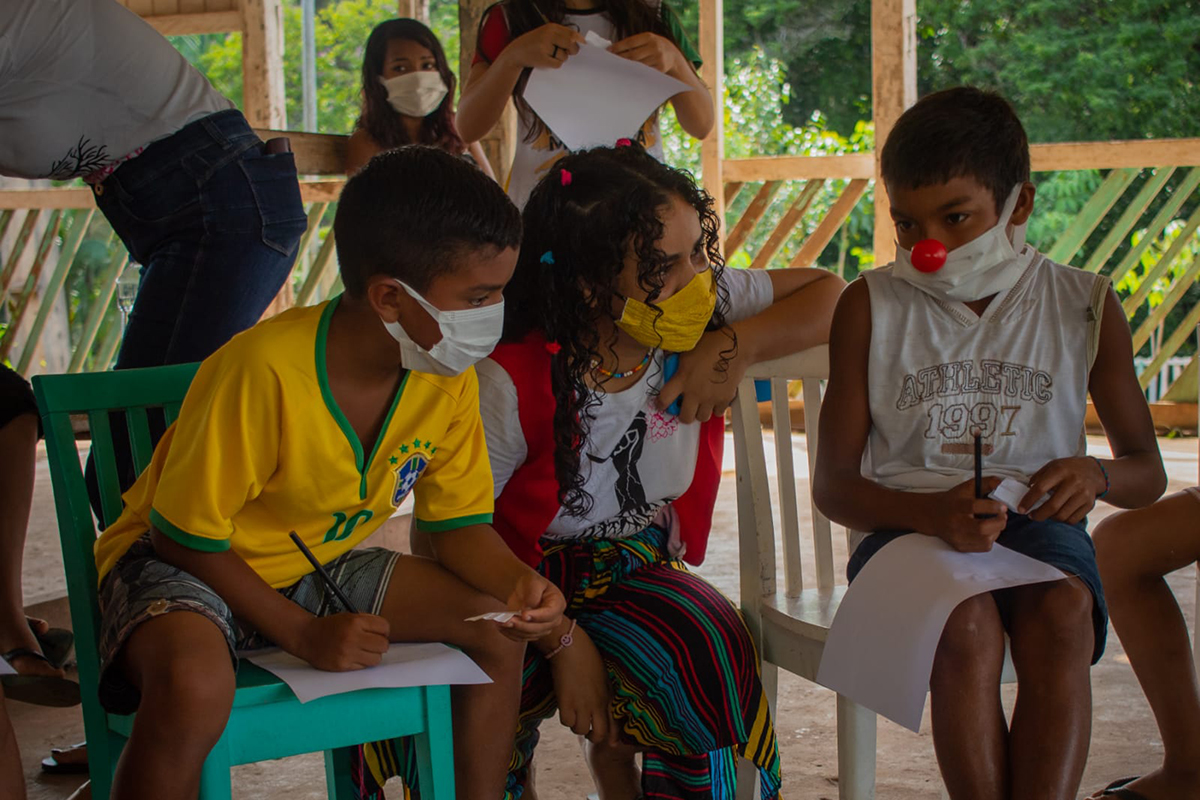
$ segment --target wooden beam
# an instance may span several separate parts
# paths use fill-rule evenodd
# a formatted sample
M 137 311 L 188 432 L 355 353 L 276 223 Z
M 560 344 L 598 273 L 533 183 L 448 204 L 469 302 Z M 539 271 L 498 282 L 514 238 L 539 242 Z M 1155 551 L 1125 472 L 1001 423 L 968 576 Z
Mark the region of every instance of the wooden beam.
M 778 252 L 800 222 L 825 182 L 824 178 L 807 181 L 798 196 L 795 198 L 753 260 L 750 269 L 766 269 Z
M 280 0 L 240 0 L 243 31 L 243 108 L 245 116 L 252 127 L 280 129 L 286 126 L 286 112 L 283 67 L 283 27 Z
M 429 0 L 398 0 L 398 16 L 402 18 L 410 18 L 418 20 L 427 25 L 429 24 Z
M 266 129 L 256 129 L 255 133 L 264 141 L 277 137 L 285 137 L 289 138 L 298 173 L 302 175 L 343 175 L 345 171 L 347 149 L 349 137 L 341 134 L 331 134 L 296 132 Z
M 1031 145 L 1030 150 L 1032 171 L 1141 168 L 1167 166 L 1200 166 L 1200 137 L 1175 139 L 1132 140 L 1099 142 L 1077 142 Z
M 849 182 L 818 226 L 804 243 L 788 266 L 795 267 L 806 267 L 817 266 L 816 261 L 821 253 L 844 223 L 867 188 L 868 180 L 860 178 Z
M 727 177 L 724 168 L 726 163 L 724 147 L 724 34 L 723 23 L 724 5 L 723 0 L 700 0 L 699 19 L 700 54 L 702 59 L 701 78 L 708 87 L 716 107 L 713 126 L 701 144 L 701 168 L 704 188 L 712 198 L 714 210 L 721 227 L 719 238 L 724 240 L 726 203 L 724 187 L 726 180 L 740 180 Z
M 872 0 L 872 98 L 875 142 L 875 182 L 874 203 L 875 209 L 874 246 L 875 264 L 882 265 L 895 258 L 894 229 L 890 216 L 890 206 L 879 170 L 879 155 L 887 137 L 899 116 L 917 100 L 916 70 L 915 0 Z
M 725 180 L 731 182 L 749 182 L 802 179 L 869 179 L 874 177 L 874 157 L 872 153 L 854 153 L 850 154 L 822 156 L 786 156 L 739 159 L 728 159 L 723 162 Z
M 730 230 L 725 242 L 725 253 L 727 258 L 732 256 L 745 242 L 773 200 L 775 195 L 783 185 L 783 181 L 767 181 L 762 185 L 741 216 Z
M 89 189 L 63 189 L 16 190 L 0 191 L 0 210 L 9 209 L 86 209 L 94 206 L 93 192 Z M 301 196 L 304 203 L 336 201 L 345 182 L 343 178 L 300 182 Z
M 213 12 L 147 15 L 142 18 L 164 36 L 170 36 L 217 33 L 241 31 L 243 27 L 243 16 L 238 10 Z

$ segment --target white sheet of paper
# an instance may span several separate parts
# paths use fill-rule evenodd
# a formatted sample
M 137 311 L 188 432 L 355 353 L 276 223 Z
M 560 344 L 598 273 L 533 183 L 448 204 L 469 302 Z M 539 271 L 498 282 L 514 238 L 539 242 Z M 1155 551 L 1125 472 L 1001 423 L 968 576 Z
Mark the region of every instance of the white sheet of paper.
M 996 489 L 989 496 L 1001 502 L 1013 513 L 1019 513 L 1018 508 L 1019 501 L 1030 491 L 1030 486 L 1020 481 L 1007 476 Z M 1038 500 L 1028 511 L 1032 511 L 1044 503 L 1049 497 L 1048 493 Z
M 919 729 L 936 649 L 949 614 L 962 602 L 975 595 L 1002 588 L 1065 579 L 1063 571 L 996 544 L 988 553 L 959 553 L 937 537 L 915 534 L 895 539 L 873 556 L 847 589 L 828 635 L 816 682 L 915 732 Z
M 441 643 L 397 644 L 393 643 L 380 664 L 372 668 L 345 672 L 329 672 L 317 670 L 299 658 L 277 649 L 246 652 L 239 655 L 284 680 L 302 704 L 326 696 L 369 688 L 390 688 L 439 685 L 483 684 L 491 682 L 491 678 L 465 654 Z
M 672 96 L 693 88 L 649 66 L 615 55 L 607 50 L 608 42 L 590 32 L 585 44 L 558 69 L 533 69 L 524 92 L 524 99 L 569 150 L 605 145 L 612 146 L 618 139 L 635 137 L 647 119 Z
M 503 612 L 491 612 L 466 618 L 464 622 L 471 622 L 488 620 L 503 624 L 507 622 L 516 616 L 516 612 L 508 611 Z
M 0 675 L 17 674 L 15 669 L 6 661 L 4 659 L 0 659 Z

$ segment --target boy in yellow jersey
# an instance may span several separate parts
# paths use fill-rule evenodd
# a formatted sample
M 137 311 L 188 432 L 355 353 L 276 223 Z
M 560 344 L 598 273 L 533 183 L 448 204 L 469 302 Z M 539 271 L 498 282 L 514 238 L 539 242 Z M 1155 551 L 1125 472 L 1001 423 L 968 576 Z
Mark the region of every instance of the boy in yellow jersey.
M 565 603 L 556 588 L 515 558 L 490 526 L 493 492 L 472 363 L 487 354 L 501 333 L 502 291 L 516 265 L 520 217 L 498 186 L 469 164 L 433 148 L 410 147 L 378 156 L 344 186 L 334 226 L 345 293 L 319 306 L 289 310 L 235 337 L 201 365 L 174 426 L 165 433 L 147 470 L 124 496 L 125 512 L 96 542 L 101 608 L 102 703 L 113 712 L 139 712 L 114 780 L 113 798 L 194 798 L 203 761 L 223 730 L 234 693 L 235 650 L 274 644 L 324 670 L 354 670 L 377 664 L 391 641 L 444 641 L 463 648 L 494 680 L 490 685 L 456 687 L 453 695 L 457 786 L 460 798 L 500 797 L 516 725 L 524 641 L 541 636 L 558 623 Z M 435 560 L 355 547 L 389 517 L 411 491 L 415 497 L 415 526 L 431 534 Z M 341 613 L 287 534 L 295 530 L 361 613 Z M 463 622 L 468 616 L 507 609 L 521 612 L 507 624 Z

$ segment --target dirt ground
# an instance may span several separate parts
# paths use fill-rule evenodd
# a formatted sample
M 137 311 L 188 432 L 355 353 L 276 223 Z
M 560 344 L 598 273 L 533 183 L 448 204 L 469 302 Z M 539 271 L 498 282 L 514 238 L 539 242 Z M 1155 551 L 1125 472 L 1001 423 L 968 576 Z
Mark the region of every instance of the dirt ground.
M 1094 721 L 1091 749 L 1081 797 L 1119 776 L 1140 774 L 1159 764 L 1163 748 L 1148 708 L 1117 638 L 1111 634 L 1103 660 L 1093 669 Z M 782 757 L 785 797 L 812 800 L 837 797 L 837 782 L 834 696 L 830 691 L 781 672 L 776 722 Z M 48 470 L 43 456 L 39 460 L 35 507 L 27 542 L 24 589 L 30 613 L 45 616 L 58 625 L 69 623 Z M 877 796 L 885 800 L 912 800 L 939 797 L 941 789 L 926 717 L 918 735 L 880 719 L 878 741 Z M 48 709 L 12 703 L 7 706 L 18 734 L 31 800 L 61 800 L 79 784 L 79 778 L 45 776 L 37 768 L 50 747 L 78 741 L 83 734 L 79 709 Z M 325 797 L 323 763 L 319 753 L 236 768 L 234 775 L 234 797 L 243 800 L 314 800 Z M 594 790 L 574 736 L 552 720 L 545 725 L 536 761 L 539 790 L 544 800 L 581 800 Z M 699 572 L 733 597 L 737 592 L 737 533 L 732 472 L 722 486 L 708 559 Z M 1169 491 L 1177 491 L 1197 481 L 1197 440 L 1160 440 L 1170 479 Z M 1169 577 L 1193 630 L 1197 571 L 1189 568 Z M 389 546 L 402 546 L 406 538 L 401 525 L 381 534 Z M 835 535 L 835 561 L 845 563 L 845 537 Z M 1103 439 L 1090 439 L 1090 451 L 1100 456 L 1107 452 Z M 1010 709 L 1016 687 L 1004 687 L 1005 703 Z M 1094 525 L 1109 509 L 1102 505 L 1091 519 Z M 808 462 L 798 453 L 797 466 Z

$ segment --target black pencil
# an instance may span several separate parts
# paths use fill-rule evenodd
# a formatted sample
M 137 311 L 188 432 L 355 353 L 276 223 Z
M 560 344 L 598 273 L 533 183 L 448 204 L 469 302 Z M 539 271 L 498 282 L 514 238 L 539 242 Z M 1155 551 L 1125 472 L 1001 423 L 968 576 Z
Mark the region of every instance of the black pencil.
M 976 499 L 983 499 L 982 484 L 982 446 L 980 433 L 977 430 L 974 434 L 974 477 L 975 495 Z
M 328 589 L 335 595 L 348 612 L 358 614 L 357 610 L 340 588 L 299 537 L 294 530 L 289 535 L 293 541 L 305 557 L 311 564 Z

